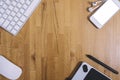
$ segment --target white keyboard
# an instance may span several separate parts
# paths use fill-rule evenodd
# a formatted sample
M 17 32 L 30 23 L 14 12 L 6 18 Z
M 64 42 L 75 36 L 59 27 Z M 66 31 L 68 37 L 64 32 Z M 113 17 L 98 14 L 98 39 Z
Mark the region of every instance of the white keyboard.
M 7 31 L 14 35 L 18 35 L 17 34 L 21 29 L 31 15 L 40 2 L 42 0 L 0 0 L 0 26 Z

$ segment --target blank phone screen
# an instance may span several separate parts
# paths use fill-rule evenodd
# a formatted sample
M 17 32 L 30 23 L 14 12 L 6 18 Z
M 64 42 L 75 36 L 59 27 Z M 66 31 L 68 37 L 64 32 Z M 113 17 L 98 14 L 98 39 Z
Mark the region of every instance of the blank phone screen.
M 99 72 L 92 68 L 87 75 L 84 80 L 112 80 L 110 79 Z
M 116 13 L 119 9 L 119 7 L 111 0 L 107 0 L 96 12 L 91 16 L 94 17 L 95 21 L 96 19 L 98 23 L 102 25 L 103 25 Z

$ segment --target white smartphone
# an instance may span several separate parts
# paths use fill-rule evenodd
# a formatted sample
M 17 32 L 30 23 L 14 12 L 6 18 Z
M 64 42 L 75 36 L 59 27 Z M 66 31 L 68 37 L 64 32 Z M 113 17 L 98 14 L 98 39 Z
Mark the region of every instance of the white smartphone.
M 119 11 L 120 7 L 120 0 L 107 0 L 99 9 L 98 7 L 98 11 L 97 9 L 90 17 L 90 20 L 96 27 L 100 29 L 101 28 L 106 24 L 104 23 L 107 23 L 114 14 Z
M 71 75 L 73 76 L 69 76 L 71 77 L 67 80 L 113 80 L 106 75 L 102 73 L 96 69 L 92 67 L 92 66 L 85 62 L 81 62 L 83 63 L 79 66 L 78 67 L 76 71 Z

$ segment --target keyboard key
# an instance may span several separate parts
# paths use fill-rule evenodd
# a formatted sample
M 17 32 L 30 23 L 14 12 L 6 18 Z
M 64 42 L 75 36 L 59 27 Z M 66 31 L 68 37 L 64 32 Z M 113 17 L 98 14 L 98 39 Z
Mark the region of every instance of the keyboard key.
M 17 21 L 20 19 L 18 17 L 14 17 L 14 21 L 18 22 Z
M 20 2 L 20 0 L 16 0 L 16 2 Z
M 17 13 L 17 17 L 19 17 L 20 18 L 22 14 L 21 13 Z
M 7 19 L 6 18 L 9 16 L 7 14 L 3 14 L 3 18 Z
M 19 10 L 19 8 L 15 7 L 14 10 L 14 12 L 18 12 Z
M 18 3 L 17 7 L 20 8 L 22 7 L 22 4 Z
M 14 7 L 10 5 L 9 8 L 11 10 L 13 10 Z
M 20 0 L 20 3 L 23 4 L 25 3 L 25 0 Z
M 15 6 L 16 6 L 17 2 L 16 1 L 12 1 L 12 5 Z
M 26 11 L 24 9 L 20 9 L 20 11 L 22 14 Z
M 0 17 L 1 19 L 2 15 L 0 12 Z
M 4 14 L 3 13 L 5 12 L 4 8 L 0 8 L 0 13 Z
M 6 4 L 9 5 L 11 4 L 11 1 L 9 0 L 5 0 Z
M 24 16 L 22 16 L 20 20 L 23 22 L 25 22 L 27 18 Z
M 7 3 L 6 5 L 5 3 L 3 6 L 4 9 L 7 9 L 8 7 Z
M 4 5 L 3 4 L 3 1 L 0 1 L 0 6 Z
M 2 26 L 5 28 L 9 25 L 10 21 L 6 20 L 3 24 Z
M 23 7 L 25 10 L 29 7 L 25 4 L 24 3 Z
M 17 23 L 13 21 L 11 23 L 12 27 L 13 26 Z
M 2 25 L 5 20 L 4 18 L 0 18 L 0 25 Z
M 18 31 L 14 29 L 12 29 L 11 32 L 12 33 L 15 35 L 16 35 Z
M 6 12 L 8 15 L 12 12 L 8 9 L 7 8 Z
M 29 5 L 30 5 L 31 1 L 32 0 L 26 0 L 26 4 Z
M 20 21 L 19 20 L 17 24 L 20 26 L 24 25 L 22 24 L 24 23 Z
M 8 19 L 9 20 L 11 21 L 13 18 L 12 16 L 9 16 Z
M 7 30 L 8 31 L 10 32 L 12 29 L 13 27 L 14 26 L 10 25 L 6 28 Z
M 12 12 L 11 15 L 12 16 L 14 17 L 16 14 L 15 12 Z
M 20 27 L 17 25 L 15 25 L 14 29 L 18 31 L 20 30 Z

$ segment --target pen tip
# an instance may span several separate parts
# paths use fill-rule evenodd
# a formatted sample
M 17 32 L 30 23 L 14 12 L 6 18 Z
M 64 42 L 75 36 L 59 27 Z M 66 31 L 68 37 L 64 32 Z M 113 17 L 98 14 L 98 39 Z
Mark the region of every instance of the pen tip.
M 87 57 L 91 55 L 87 54 L 86 54 Z

